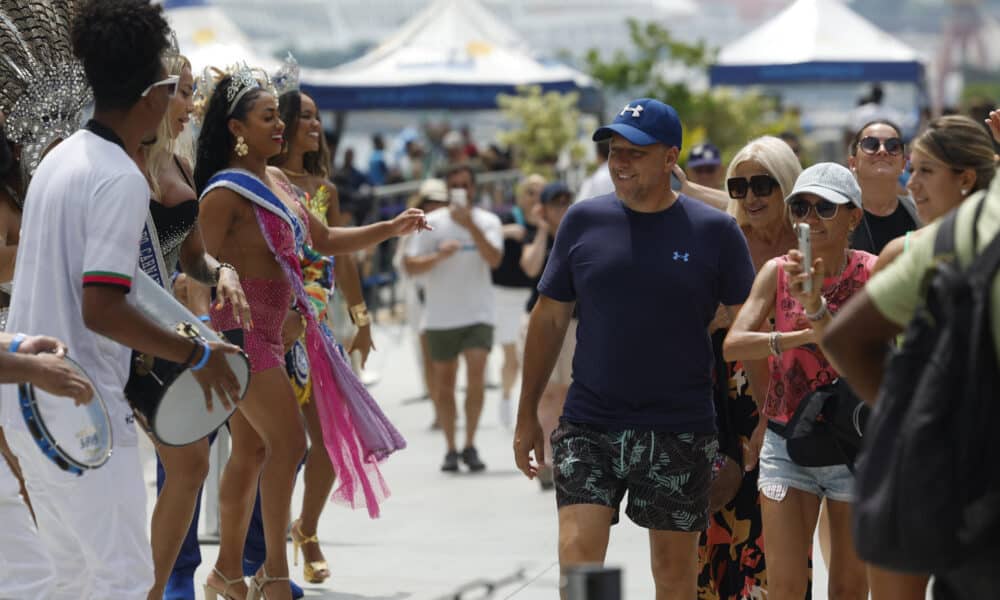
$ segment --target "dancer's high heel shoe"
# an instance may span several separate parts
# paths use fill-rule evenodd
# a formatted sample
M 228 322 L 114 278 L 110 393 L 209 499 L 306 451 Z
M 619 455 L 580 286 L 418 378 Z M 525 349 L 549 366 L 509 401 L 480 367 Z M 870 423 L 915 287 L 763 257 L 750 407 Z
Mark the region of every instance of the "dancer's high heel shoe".
M 281 582 L 289 582 L 289 577 L 271 577 L 267 575 L 266 570 L 262 565 L 260 573 L 252 577 L 250 581 L 249 590 L 246 600 L 268 600 L 264 592 L 264 588 L 270 584 Z
M 238 600 L 229 594 L 230 587 L 245 582 L 243 576 L 232 579 L 226 578 L 217 568 L 213 568 L 214 574 L 226 585 L 223 589 L 219 590 L 211 586 L 207 581 L 204 585 L 204 592 L 205 600 L 217 600 L 221 597 L 222 600 Z
M 303 573 L 304 579 L 310 583 L 318 584 L 324 582 L 330 575 L 328 564 L 324 559 L 319 561 L 304 561 L 303 568 Z M 313 543 L 320 544 L 316 535 L 307 537 L 302 533 L 300 521 L 296 521 L 293 525 L 291 529 L 293 548 L 293 565 L 298 566 L 300 550 L 303 545 Z

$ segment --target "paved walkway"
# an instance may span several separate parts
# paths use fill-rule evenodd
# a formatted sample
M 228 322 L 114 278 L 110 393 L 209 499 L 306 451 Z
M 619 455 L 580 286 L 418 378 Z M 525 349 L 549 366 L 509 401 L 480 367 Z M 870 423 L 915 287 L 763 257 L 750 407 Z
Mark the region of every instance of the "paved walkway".
M 554 494 L 541 492 L 537 484 L 524 478 L 513 466 L 510 432 L 498 425 L 499 390 L 488 390 L 478 446 L 488 469 L 482 474 L 445 475 L 438 470 L 444 451 L 442 435 L 429 430 L 432 412 L 429 402 L 416 400 L 420 386 L 414 352 L 404 329 L 395 325 L 376 325 L 376 351 L 369 363 L 382 377 L 370 390 L 407 439 L 410 447 L 390 458 L 382 470 L 393 492 L 380 519 L 371 522 L 364 511 L 353 511 L 336 504 L 329 505 L 322 518 L 318 533 L 333 574 L 323 585 L 305 585 L 307 598 L 334 600 L 430 600 L 488 598 L 527 600 L 551 600 L 558 597 L 558 569 L 556 561 L 556 512 Z M 646 533 L 626 520 L 613 529 L 607 563 L 624 568 L 624 597 L 629 600 L 653 599 L 653 590 L 648 568 L 648 545 Z M 202 583 L 216 556 L 217 546 L 203 544 L 204 563 L 195 580 Z M 825 600 L 826 574 L 821 563 L 816 570 L 816 600 Z M 152 454 L 145 455 L 150 508 L 155 494 Z M 498 380 L 499 352 L 492 353 L 491 380 Z M 295 514 L 301 501 L 301 480 L 292 506 Z M 292 568 L 292 578 L 303 584 L 301 566 Z M 485 586 L 496 585 L 491 596 Z

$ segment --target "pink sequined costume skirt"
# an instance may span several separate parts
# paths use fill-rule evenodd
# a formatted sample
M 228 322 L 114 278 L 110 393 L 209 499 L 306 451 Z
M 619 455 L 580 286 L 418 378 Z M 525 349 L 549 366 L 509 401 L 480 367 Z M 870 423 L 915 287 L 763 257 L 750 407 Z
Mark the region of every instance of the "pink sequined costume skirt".
M 282 340 L 282 329 L 291 299 L 291 286 L 284 277 L 280 279 L 242 279 L 241 283 L 249 304 L 253 323 L 252 329 L 248 329 L 240 325 L 233 316 L 233 307 L 227 304 L 218 310 L 213 302 L 210 314 L 214 328 L 220 331 L 244 328 L 244 349 L 250 359 L 251 373 L 258 373 L 272 368 L 285 366 L 284 351 Z

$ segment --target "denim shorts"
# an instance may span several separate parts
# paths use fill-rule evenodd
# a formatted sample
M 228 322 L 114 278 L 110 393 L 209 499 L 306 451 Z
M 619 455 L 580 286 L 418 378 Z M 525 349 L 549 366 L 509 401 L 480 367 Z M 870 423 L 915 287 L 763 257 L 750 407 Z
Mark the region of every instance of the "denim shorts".
M 838 465 L 822 467 L 809 467 L 801 466 L 792 461 L 787 451 L 787 441 L 769 428 L 766 432 L 760 456 L 760 469 L 757 489 L 770 500 L 782 501 L 790 487 L 819 497 L 841 502 L 852 502 L 854 498 L 854 477 L 846 465 Z

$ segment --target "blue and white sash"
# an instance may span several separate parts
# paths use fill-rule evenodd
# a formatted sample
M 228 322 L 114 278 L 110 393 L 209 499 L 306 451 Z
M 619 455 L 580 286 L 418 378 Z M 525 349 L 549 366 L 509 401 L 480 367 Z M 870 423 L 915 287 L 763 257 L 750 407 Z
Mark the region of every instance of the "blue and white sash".
M 305 241 L 305 233 L 302 222 L 294 215 L 286 204 L 280 200 L 270 188 L 254 174 L 242 169 L 225 169 L 215 174 L 209 181 L 201 196 L 200 201 L 212 190 L 220 187 L 228 189 L 246 198 L 255 204 L 277 216 L 287 223 L 293 229 L 297 252 L 301 252 Z
M 140 241 L 139 267 L 159 285 L 168 291 L 172 290 L 172 280 L 170 273 L 163 257 L 157 231 L 150 212 L 147 212 L 146 221 Z

